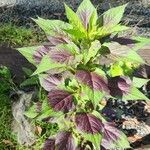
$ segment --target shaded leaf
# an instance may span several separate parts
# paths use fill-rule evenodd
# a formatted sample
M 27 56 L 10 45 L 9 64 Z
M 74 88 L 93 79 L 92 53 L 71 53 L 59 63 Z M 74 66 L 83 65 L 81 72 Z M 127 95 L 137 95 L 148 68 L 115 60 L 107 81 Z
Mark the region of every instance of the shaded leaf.
M 75 141 L 74 140 L 71 132 L 66 132 L 68 131 L 64 132 L 61 132 L 57 135 L 56 140 L 56 149 L 59 150 L 75 150 L 76 148 Z
M 55 139 L 47 139 L 44 144 L 43 150 L 54 150 L 55 148 Z
M 31 69 L 24 67 L 22 67 L 22 69 L 26 76 L 29 77 L 32 75 L 33 71 Z
M 77 127 L 82 131 L 88 133 L 95 134 L 101 132 L 103 124 L 102 124 L 101 120 L 100 120 L 95 116 L 91 114 L 87 113 L 77 113 L 75 118 Z
M 50 105 L 55 111 L 59 111 L 68 112 L 73 106 L 73 97 L 72 93 L 67 92 L 69 91 L 59 90 L 51 90 L 53 91 L 49 92 L 48 96 L 48 100 Z
M 37 76 L 32 76 L 34 77 L 29 77 L 31 78 L 27 79 L 20 84 L 20 87 L 30 86 L 37 85 L 39 82 L 39 80 Z
M 95 73 L 96 72 L 91 72 L 83 70 L 78 70 L 76 73 L 76 78 L 84 84 L 91 88 L 93 90 L 104 91 L 108 92 L 107 81 L 102 77 L 104 76 L 101 76 Z
M 112 77 L 114 78 L 110 78 L 108 81 L 108 86 L 110 90 L 110 94 L 115 97 L 118 96 L 116 97 L 121 97 L 125 94 L 128 94 L 130 91 L 131 87 L 131 83 L 132 83 L 130 79 L 126 77 Z

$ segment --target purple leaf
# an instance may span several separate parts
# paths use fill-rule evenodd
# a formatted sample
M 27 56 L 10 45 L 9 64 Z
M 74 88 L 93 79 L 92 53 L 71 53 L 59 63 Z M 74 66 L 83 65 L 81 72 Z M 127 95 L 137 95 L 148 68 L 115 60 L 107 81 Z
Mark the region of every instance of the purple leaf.
M 71 132 L 62 132 L 58 134 L 56 138 L 56 149 L 59 150 L 75 150 L 76 148 L 74 140 Z
M 46 47 L 43 46 L 40 48 L 34 53 L 33 58 L 38 65 L 42 59 L 44 55 L 48 54 L 48 53 L 51 49 L 46 48 Z
M 108 86 L 110 90 L 110 94 L 115 97 L 116 96 L 123 96 L 123 94 L 128 94 L 130 90 L 131 86 L 131 80 L 129 78 L 125 77 L 121 77 L 117 76 L 119 77 L 114 77 L 109 79 L 108 82 Z
M 120 138 L 121 134 L 121 133 L 118 129 L 113 126 L 113 124 L 109 123 L 105 123 L 104 125 L 103 136 L 101 145 L 105 148 L 108 149 L 110 148 L 110 144 L 115 142 Z
M 47 91 L 49 91 L 53 90 L 61 83 L 61 79 L 57 77 L 54 75 L 49 75 L 45 77 L 41 79 L 40 79 L 42 87 Z
M 70 42 L 69 38 L 62 35 L 58 36 L 52 36 L 48 37 L 48 39 L 51 45 L 55 46 L 61 44 L 66 44 Z
M 54 150 L 55 148 L 55 140 L 53 139 L 47 139 L 45 142 L 43 149 L 44 150 Z
M 80 113 L 76 114 L 76 119 L 75 117 L 77 127 L 82 131 L 89 133 L 94 134 L 101 132 L 103 124 L 102 124 L 101 120 L 100 120 L 95 116 L 91 114 L 85 113 Z
M 117 59 L 121 57 L 127 57 L 128 53 L 130 52 L 130 48 L 124 45 L 120 45 L 120 44 L 116 42 L 113 42 L 109 44 L 108 44 L 107 48 L 108 47 L 110 52 L 110 56 L 108 56 L 112 59 L 116 59 L 117 57 Z
M 94 72 L 91 72 L 83 70 L 79 70 L 78 72 L 77 70 L 76 77 L 78 79 L 84 84 L 90 87 L 91 89 L 96 90 L 108 92 L 109 90 L 107 86 L 107 83 L 104 78 Z
M 60 90 L 51 90 L 53 91 L 49 92 L 48 97 L 49 103 L 52 108 L 56 111 L 60 111 L 67 112 L 73 107 L 73 97 L 72 93 L 66 92 L 68 91 Z
M 80 19 L 81 19 L 81 20 L 83 24 L 86 29 L 88 28 L 88 24 L 91 16 L 92 14 L 93 13 L 88 10 L 84 10 L 82 11 L 78 14 Z
M 77 14 L 79 17 L 81 21 L 85 28 L 86 29 L 88 29 L 88 26 L 92 15 L 95 10 L 96 18 L 97 20 L 97 12 L 94 6 L 91 2 L 90 0 L 83 0 L 79 7 L 78 6 Z
M 51 51 L 50 54 L 50 58 L 55 61 L 59 63 L 64 63 L 69 64 L 67 63 L 71 62 L 72 59 L 73 61 L 74 57 L 71 53 L 64 49 L 61 49 L 61 51 L 58 47 L 57 49 Z

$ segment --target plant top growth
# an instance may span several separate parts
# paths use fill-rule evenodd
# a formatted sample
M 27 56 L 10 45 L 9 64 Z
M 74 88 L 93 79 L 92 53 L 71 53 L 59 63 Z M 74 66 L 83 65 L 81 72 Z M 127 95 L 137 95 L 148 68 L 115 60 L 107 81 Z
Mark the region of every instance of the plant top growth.
M 145 64 L 144 60 L 138 55 L 137 51 L 146 44 L 149 43 L 149 39 L 138 37 L 130 37 L 126 33 L 132 29 L 120 23 L 127 4 L 118 7 L 112 8 L 98 17 L 97 10 L 89 0 L 83 0 L 83 1 L 78 8 L 76 13 L 68 6 L 65 4 L 66 15 L 69 23 L 58 20 L 48 20 L 40 18 L 33 19 L 46 33 L 48 40 L 49 41 L 41 46 L 18 48 L 18 51 L 24 55 L 28 59 L 30 63 L 34 64 L 37 68 L 33 75 L 38 75 L 41 85 L 48 93 L 47 97 L 38 108 L 36 102 L 26 114 L 28 117 L 33 118 L 39 121 L 43 121 L 49 123 L 56 123 L 58 126 L 58 131 L 47 139 L 43 145 L 44 150 L 73 150 L 86 149 L 93 150 L 121 148 L 131 148 L 126 137 L 122 132 L 115 128 L 114 122 L 108 122 L 108 118 L 104 117 L 102 113 L 101 114 L 103 108 L 102 101 L 108 101 L 111 99 L 118 99 L 123 101 L 130 100 L 149 100 L 138 88 L 142 87 L 148 80 L 139 78 L 133 76 L 133 72 L 139 64 Z M 106 64 L 101 64 L 102 57 L 110 60 L 110 63 Z

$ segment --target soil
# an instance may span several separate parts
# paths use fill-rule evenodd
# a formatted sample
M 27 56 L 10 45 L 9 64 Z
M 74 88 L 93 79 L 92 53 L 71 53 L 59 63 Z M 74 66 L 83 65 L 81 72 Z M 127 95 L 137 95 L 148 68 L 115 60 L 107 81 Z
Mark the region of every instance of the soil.
M 6 66 L 10 69 L 13 76 L 15 82 L 18 83 L 19 83 L 24 80 L 24 74 L 22 68 L 23 67 L 31 68 L 34 69 L 34 66 L 29 63 L 17 50 L 7 47 L 3 46 L 0 46 L 0 65 L 2 65 Z

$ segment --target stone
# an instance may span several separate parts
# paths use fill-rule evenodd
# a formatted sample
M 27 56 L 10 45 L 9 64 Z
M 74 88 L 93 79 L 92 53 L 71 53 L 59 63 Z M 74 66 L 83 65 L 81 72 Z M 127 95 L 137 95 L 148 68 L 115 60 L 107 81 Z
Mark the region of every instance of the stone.
M 15 134 L 16 132 L 17 138 L 17 140 L 20 145 L 30 146 L 35 143 L 36 138 L 33 132 L 34 130 L 34 128 L 27 119 L 24 114 L 24 113 L 26 110 L 26 108 L 29 108 L 31 102 L 33 97 L 34 93 L 33 91 L 28 93 L 26 93 L 22 91 L 18 91 L 17 94 L 19 95 L 19 99 L 13 103 L 12 108 L 12 113 L 14 118 L 12 124 L 12 129 Z

